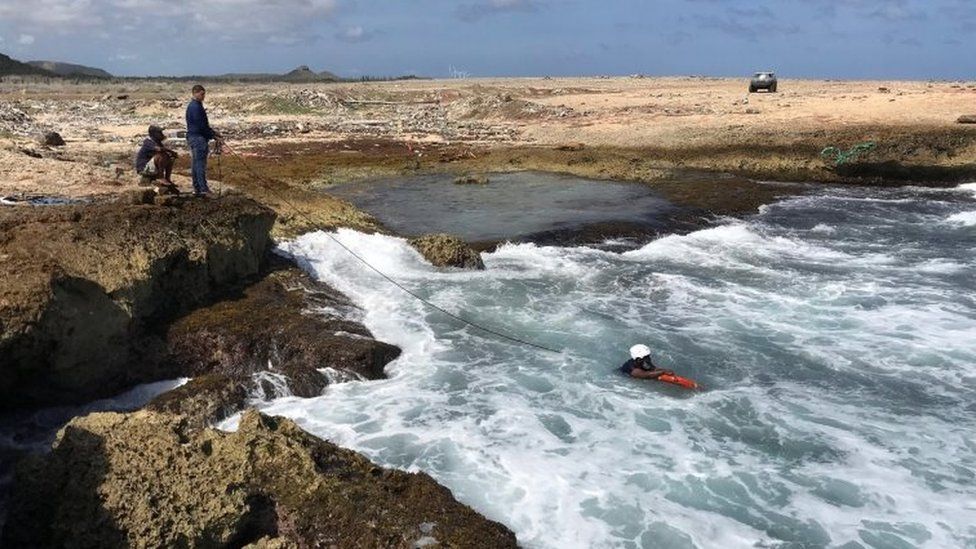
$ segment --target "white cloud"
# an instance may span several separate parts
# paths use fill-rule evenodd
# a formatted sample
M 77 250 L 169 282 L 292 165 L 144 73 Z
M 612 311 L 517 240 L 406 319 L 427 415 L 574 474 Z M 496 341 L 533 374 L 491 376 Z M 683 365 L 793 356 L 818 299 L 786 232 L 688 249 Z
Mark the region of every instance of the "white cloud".
M 356 43 L 368 41 L 374 37 L 374 33 L 366 30 L 361 26 L 349 26 L 336 34 L 336 38 L 342 41 L 352 43 Z
M 485 17 L 503 13 L 518 12 L 534 12 L 538 10 L 537 2 L 533 0 L 478 0 L 476 2 L 458 5 L 455 11 L 456 16 L 462 20 L 468 22 L 472 22 L 477 21 Z
M 136 32 L 150 30 L 175 35 L 185 32 L 205 40 L 216 38 L 234 40 L 255 38 L 269 40 L 274 37 L 310 37 L 308 30 L 315 22 L 330 19 L 335 13 L 338 0 L 215 0 L 209 1 L 187 0 L 1 0 L 0 5 L 0 20 L 14 23 L 21 29 L 35 33 L 55 33 L 66 35 L 85 29 L 122 29 L 126 25 L 136 25 Z
M 25 34 L 21 34 L 18 39 L 18 43 L 22 45 L 32 45 L 35 41 L 35 37 L 31 35 Z

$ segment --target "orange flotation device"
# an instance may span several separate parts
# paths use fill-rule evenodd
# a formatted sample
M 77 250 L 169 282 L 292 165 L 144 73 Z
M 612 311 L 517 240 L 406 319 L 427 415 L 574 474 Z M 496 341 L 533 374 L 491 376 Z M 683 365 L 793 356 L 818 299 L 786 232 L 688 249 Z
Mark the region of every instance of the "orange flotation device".
M 675 375 L 663 374 L 655 378 L 659 381 L 676 385 L 688 389 L 699 389 L 700 387 L 698 383 L 693 380 Z

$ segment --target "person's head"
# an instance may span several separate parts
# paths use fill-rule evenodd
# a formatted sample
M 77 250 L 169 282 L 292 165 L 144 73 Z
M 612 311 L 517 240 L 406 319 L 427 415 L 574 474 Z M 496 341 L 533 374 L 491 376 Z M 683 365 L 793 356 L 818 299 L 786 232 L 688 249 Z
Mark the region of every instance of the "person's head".
M 148 129 L 148 134 L 150 138 L 157 142 L 161 142 L 165 139 L 165 135 L 162 128 L 158 126 L 154 125 L 150 125 Z
M 636 362 L 641 363 L 648 359 L 649 359 L 651 353 L 650 349 L 647 345 L 641 344 L 636 344 L 630 348 L 630 355 Z
M 201 85 L 198 84 L 193 86 L 191 93 L 193 98 L 197 100 L 202 102 L 205 98 L 206 92 L 205 88 Z

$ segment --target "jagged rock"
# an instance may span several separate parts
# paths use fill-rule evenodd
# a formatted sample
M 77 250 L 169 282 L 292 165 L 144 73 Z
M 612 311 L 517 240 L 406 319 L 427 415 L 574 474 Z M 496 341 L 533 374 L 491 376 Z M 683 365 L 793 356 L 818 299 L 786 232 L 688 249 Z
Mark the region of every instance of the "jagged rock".
M 179 387 L 157 397 L 145 406 L 146 410 L 185 416 L 189 427 L 203 428 L 228 417 L 244 408 L 248 395 L 248 388 L 246 380 L 222 374 L 210 374 L 198 377 Z
M 243 289 L 238 297 L 196 310 L 173 323 L 169 328 L 166 337 L 169 348 L 168 362 L 178 369 L 181 375 L 221 374 L 249 384 L 252 374 L 268 370 L 284 376 L 292 395 L 307 397 L 319 396 L 329 381 L 318 369 L 329 367 L 369 379 L 383 379 L 385 365 L 400 355 L 399 348 L 375 340 L 367 329 L 355 319 L 363 313 L 346 298 L 328 286 L 316 281 L 292 264 L 282 260 L 276 269 L 261 280 Z
M 487 175 L 462 175 L 455 178 L 454 183 L 461 185 L 484 185 L 489 183 L 489 179 Z
M 50 131 L 44 133 L 39 140 L 40 144 L 45 146 L 58 147 L 64 146 L 66 144 L 64 140 L 58 132 Z
M 964 124 L 976 124 L 976 115 L 964 115 L 957 118 L 957 123 Z
M 142 411 L 129 414 L 102 413 L 74 419 L 59 434 L 51 454 L 27 460 L 18 470 L 3 545 L 11 547 L 240 547 L 254 542 L 259 547 L 410 547 L 429 537 L 446 547 L 497 548 L 517 546 L 514 534 L 500 524 L 488 520 L 461 503 L 426 474 L 382 469 L 361 455 L 308 435 L 290 420 L 247 412 L 236 433 L 190 429 L 184 417 Z
M 485 266 L 478 252 L 474 250 L 458 237 L 446 234 L 429 234 L 409 241 L 410 245 L 416 249 L 433 265 L 439 267 L 457 267 L 461 268 L 483 270 Z
M 165 355 L 165 343 L 154 331 L 190 310 L 213 301 L 226 288 L 259 274 L 266 257 L 275 213 L 247 198 L 227 197 L 216 201 L 186 201 L 177 209 L 117 203 L 53 208 L 4 208 L 0 214 L 0 296 L 0 408 L 79 403 L 111 395 L 136 383 L 174 376 L 173 366 L 157 359 Z

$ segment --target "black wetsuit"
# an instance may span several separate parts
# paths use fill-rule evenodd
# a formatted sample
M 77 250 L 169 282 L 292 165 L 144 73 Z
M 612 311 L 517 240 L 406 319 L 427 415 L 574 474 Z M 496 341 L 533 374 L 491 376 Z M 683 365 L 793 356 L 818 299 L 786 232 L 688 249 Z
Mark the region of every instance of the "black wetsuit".
M 640 368 L 644 370 L 653 370 L 658 367 L 652 363 L 650 357 L 643 358 L 640 363 L 635 359 L 631 359 L 627 361 L 620 367 L 620 371 L 626 375 L 631 377 L 633 368 Z

